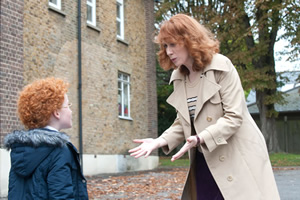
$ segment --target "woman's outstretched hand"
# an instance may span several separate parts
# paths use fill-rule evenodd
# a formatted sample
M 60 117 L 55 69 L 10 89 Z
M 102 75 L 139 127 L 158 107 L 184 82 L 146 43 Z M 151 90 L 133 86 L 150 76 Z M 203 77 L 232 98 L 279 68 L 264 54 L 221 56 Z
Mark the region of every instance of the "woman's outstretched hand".
M 197 144 L 197 138 L 194 136 L 189 136 L 191 137 L 187 138 L 187 140 L 183 147 L 174 155 L 172 156 L 171 160 L 172 162 L 178 159 L 184 155 L 187 151 L 193 147 L 195 147 Z
M 145 158 L 149 156 L 153 150 L 157 149 L 158 148 L 167 144 L 165 140 L 160 138 L 155 139 L 149 138 L 145 139 L 136 139 L 132 141 L 136 143 L 140 143 L 140 145 L 139 146 L 134 148 L 130 150 L 129 149 L 130 156 L 132 156 L 136 158 L 138 158 L 144 155 Z

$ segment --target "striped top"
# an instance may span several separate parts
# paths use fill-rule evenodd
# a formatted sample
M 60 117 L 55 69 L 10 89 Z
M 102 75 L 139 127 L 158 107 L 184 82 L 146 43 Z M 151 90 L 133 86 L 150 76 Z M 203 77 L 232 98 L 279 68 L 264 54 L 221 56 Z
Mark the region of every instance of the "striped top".
M 185 80 L 186 89 L 187 103 L 190 116 L 191 122 L 193 123 L 195 115 L 197 99 L 197 97 L 200 85 L 200 75 L 202 73 L 198 72 L 199 74 L 198 76 L 197 74 L 197 79 L 192 82 L 191 83 L 187 76 Z
M 193 120 L 195 115 L 196 105 L 197 100 L 197 96 L 193 96 L 189 98 L 188 96 L 187 100 L 188 108 L 191 120 L 192 122 Z

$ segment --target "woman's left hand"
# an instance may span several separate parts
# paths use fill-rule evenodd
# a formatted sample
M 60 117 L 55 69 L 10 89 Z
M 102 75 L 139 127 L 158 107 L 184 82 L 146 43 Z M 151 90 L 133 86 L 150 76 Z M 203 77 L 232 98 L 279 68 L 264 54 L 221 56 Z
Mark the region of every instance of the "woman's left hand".
M 195 136 L 189 136 L 191 137 L 187 138 L 187 140 L 183 147 L 174 155 L 172 156 L 171 160 L 172 162 L 178 159 L 184 155 L 188 150 L 196 146 L 197 144 L 197 137 Z

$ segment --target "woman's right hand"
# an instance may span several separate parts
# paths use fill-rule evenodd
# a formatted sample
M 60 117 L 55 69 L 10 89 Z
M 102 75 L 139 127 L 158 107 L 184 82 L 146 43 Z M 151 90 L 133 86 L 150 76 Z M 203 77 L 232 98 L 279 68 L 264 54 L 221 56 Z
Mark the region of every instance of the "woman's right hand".
M 164 141 L 164 139 L 159 138 L 155 139 L 149 138 L 145 138 L 147 139 L 136 139 L 132 141 L 136 143 L 140 143 L 140 145 L 139 146 L 134 148 L 130 150 L 129 149 L 130 156 L 135 156 L 133 157 L 138 158 L 144 155 L 145 158 L 149 156 L 153 150 L 154 150 L 162 146 L 166 145 L 166 141 Z

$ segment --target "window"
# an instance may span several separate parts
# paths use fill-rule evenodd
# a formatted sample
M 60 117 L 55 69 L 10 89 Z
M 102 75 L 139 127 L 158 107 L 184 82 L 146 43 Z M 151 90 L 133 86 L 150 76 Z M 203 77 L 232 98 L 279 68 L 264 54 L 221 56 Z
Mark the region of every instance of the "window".
M 61 10 L 61 0 L 49 0 L 49 5 L 57 9 Z
M 117 25 L 117 38 L 122 39 L 120 40 L 124 40 L 124 9 L 123 0 L 117 0 L 117 17 L 116 21 Z
M 119 117 L 124 118 L 131 119 L 130 116 L 130 76 L 124 73 L 119 72 L 118 75 L 118 107 Z
M 87 23 L 93 26 L 96 26 L 96 0 L 87 0 Z

